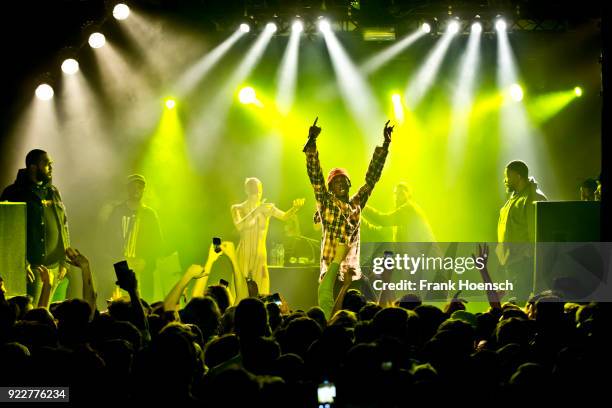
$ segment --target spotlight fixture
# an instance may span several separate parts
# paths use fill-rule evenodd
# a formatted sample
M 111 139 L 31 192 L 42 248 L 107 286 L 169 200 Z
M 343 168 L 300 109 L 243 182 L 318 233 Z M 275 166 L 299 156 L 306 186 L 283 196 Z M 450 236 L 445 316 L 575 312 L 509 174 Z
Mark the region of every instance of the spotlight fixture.
M 248 24 L 244 23 L 241 23 L 239 27 L 240 31 L 244 33 L 248 33 L 250 30 L 250 26 Z
M 304 28 L 303 24 L 300 20 L 296 20 L 292 25 L 292 30 L 296 32 L 302 32 Z
M 240 102 L 244 104 L 250 104 L 255 103 L 257 100 L 255 90 L 251 87 L 248 86 L 243 88 L 239 91 L 238 97 Z
M 448 29 L 451 34 L 455 34 L 459 32 L 460 27 L 460 23 L 456 20 L 454 20 L 454 19 L 450 21 L 448 25 Z
M 495 23 L 495 27 L 497 31 L 505 31 L 507 28 L 507 24 L 503 18 L 499 17 L 498 17 Z
M 331 26 L 328 20 L 321 18 L 318 23 L 318 27 L 321 32 L 329 31 L 331 28 Z
M 524 93 L 522 87 L 518 84 L 514 83 L 516 84 L 512 84 L 509 88 L 509 94 L 512 99 L 513 100 L 517 102 L 521 101 L 523 99 Z
M 116 20 L 124 20 L 128 18 L 130 14 L 130 9 L 126 4 L 122 3 L 117 3 L 114 7 L 112 12 L 113 16 Z
M 277 25 L 275 24 L 276 23 L 270 22 L 266 24 L 266 30 L 267 30 L 273 33 L 277 31 Z
M 69 59 L 65 59 L 61 65 L 61 69 L 65 74 L 72 75 L 78 72 L 79 70 L 79 64 L 76 60 L 72 58 L 67 58 Z
M 54 94 L 54 90 L 53 89 L 49 84 L 45 83 L 43 83 L 38 86 L 35 91 L 35 96 L 40 100 L 47 101 L 53 98 Z
M 98 32 L 93 32 L 89 37 L 88 42 L 90 46 L 91 47 L 95 49 L 100 48 L 104 46 L 106 42 L 105 36 L 102 34 Z
M 476 21 L 477 22 L 472 23 L 471 28 L 472 32 L 478 34 L 482 32 L 482 25 L 480 22 Z
M 429 23 L 425 22 L 421 25 L 421 31 L 425 33 L 430 33 L 431 31 L 431 25 Z
M 580 86 L 576 86 L 574 89 L 574 93 L 577 97 L 581 97 L 583 94 L 583 90 Z
M 170 98 L 165 100 L 165 105 L 167 109 L 173 109 L 176 105 L 176 101 L 174 99 Z

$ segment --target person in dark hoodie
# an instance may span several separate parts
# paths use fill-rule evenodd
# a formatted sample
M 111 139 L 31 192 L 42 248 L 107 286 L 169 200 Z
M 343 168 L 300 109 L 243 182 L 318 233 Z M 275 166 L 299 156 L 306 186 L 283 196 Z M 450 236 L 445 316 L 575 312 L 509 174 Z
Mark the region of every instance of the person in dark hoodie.
M 130 267 L 136 273 L 141 284 L 142 297 L 148 301 L 153 301 L 155 292 L 154 277 L 158 258 L 167 255 L 163 240 L 159 219 L 156 211 L 143 203 L 143 199 L 146 187 L 145 177 L 139 174 L 132 174 L 127 177 L 126 190 L 126 200 L 120 202 L 113 207 L 106 221 L 104 233 L 102 235 L 107 247 L 107 252 L 113 263 L 123 259 L 127 260 Z M 110 288 L 103 288 L 103 293 L 107 293 Z
M 27 203 L 27 247 L 28 279 L 27 292 L 33 299 L 33 304 L 38 304 L 42 286 L 42 281 L 37 270 L 37 266 L 45 266 L 52 276 L 52 287 L 51 298 L 58 283 L 65 277 L 67 270 L 65 250 L 70 246 L 66 211 L 58 189 L 52 183 L 52 175 L 53 161 L 47 152 L 36 148 L 26 155 L 26 167 L 18 171 L 15 182 L 4 190 L 0 197 L 0 201 L 23 202 Z
M 521 301 L 526 301 L 530 293 L 533 274 L 533 244 L 535 240 L 535 201 L 547 201 L 546 196 L 540 191 L 534 178 L 529 176 L 528 166 L 522 161 L 516 160 L 509 163 L 505 168 L 504 181 L 509 197 L 504 205 L 500 210 L 500 214 L 498 222 L 498 246 L 496 250 L 500 263 L 506 270 L 507 277 L 513 282 L 513 294 Z

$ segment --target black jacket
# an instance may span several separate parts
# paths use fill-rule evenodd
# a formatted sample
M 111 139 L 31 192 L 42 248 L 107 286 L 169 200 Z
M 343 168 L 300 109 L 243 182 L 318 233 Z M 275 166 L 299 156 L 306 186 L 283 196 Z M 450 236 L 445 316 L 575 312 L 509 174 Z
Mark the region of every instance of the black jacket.
M 50 183 L 42 186 L 38 186 L 29 179 L 26 169 L 19 169 L 15 182 L 4 190 L 0 197 L 0 201 L 23 202 L 27 203 L 27 259 L 30 264 L 35 265 L 41 265 L 46 256 L 45 233 L 45 227 L 44 200 L 52 200 L 53 209 L 60 227 L 59 235 L 64 251 L 69 245 L 69 235 L 65 207 L 62 201 L 58 189 Z

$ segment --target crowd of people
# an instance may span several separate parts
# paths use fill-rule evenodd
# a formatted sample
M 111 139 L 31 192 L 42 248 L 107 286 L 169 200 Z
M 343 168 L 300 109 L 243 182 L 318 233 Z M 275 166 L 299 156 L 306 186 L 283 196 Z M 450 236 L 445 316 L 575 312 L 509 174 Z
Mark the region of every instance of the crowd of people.
M 265 237 L 270 216 L 285 220 L 305 203 L 299 198 L 286 213 L 263 200 L 261 182 L 251 177 L 245 184 L 248 200 L 232 207 L 232 218 L 242 237 L 238 249 L 229 241 L 212 243 L 205 264 L 190 266 L 163 299 L 148 303 L 142 298 L 140 280 L 158 252 L 152 244 L 144 257 L 138 249 L 138 234 L 160 237 L 156 215 L 141 203 L 146 180 L 134 174 L 128 182 L 128 200 L 112 209 L 113 231 L 121 240 L 116 252 L 130 261 L 116 283 L 126 296 L 116 296 L 103 308 L 98 307 L 97 278 L 88 258 L 71 245 L 59 190 L 51 184 L 52 161 L 44 150 L 31 151 L 14 184 L 3 192 L 2 199 L 27 202 L 28 218 L 27 243 L 29 295 L 8 297 L 0 276 L 0 386 L 69 387 L 71 403 L 167 403 L 210 406 L 349 407 L 402 407 L 418 398 L 474 402 L 491 396 L 512 398 L 531 392 L 553 398 L 577 390 L 585 393 L 606 382 L 600 374 L 608 365 L 610 303 L 566 303 L 561 292 L 547 291 L 531 296 L 528 301 L 504 301 L 504 294 L 488 290 L 489 310 L 476 313 L 456 294 L 442 307 L 425 303 L 414 293 L 395 299 L 388 290 L 372 302 L 359 267 L 359 231 L 362 213 L 378 225 L 393 226 L 396 240 L 407 240 L 414 230 L 433 240 L 433 235 L 420 208 L 411 202 L 408 186 L 398 184 L 395 211 L 386 215 L 365 205 L 382 173 L 394 128 L 385 123 L 383 144 L 375 149 L 362 188 L 349 197 L 351 182 L 346 169 L 333 168 L 325 180 L 319 161 L 316 139 L 322 130 L 314 120 L 305 149 L 307 173 L 316 198 L 315 223 L 321 223 L 321 266 L 316 305 L 306 310 L 294 310 L 280 294 L 270 295 L 266 262 Z M 525 163 L 515 160 L 505 168 L 505 183 L 510 196 L 500 212 L 498 228 L 499 243 L 533 242 L 533 202 L 547 198 L 540 192 Z M 82 297 L 53 301 L 53 293 L 69 265 L 81 273 Z M 515 280 L 525 280 L 525 266 L 533 257 L 502 245 L 495 250 Z M 231 282 L 208 282 L 215 262 L 223 255 L 229 259 L 233 272 Z M 587 181 L 582 186 L 583 200 L 598 199 L 602 186 Z M 479 248 L 480 259 L 487 259 L 489 250 L 486 245 Z M 484 282 L 490 282 L 486 264 L 480 271 Z
M 237 266 L 236 251 L 231 242 L 223 242 L 218 253 L 212 244 L 206 264 L 190 266 L 163 301 L 148 304 L 141 299 L 135 273 L 117 282 L 129 296 L 111 302 L 106 310 L 97 310 L 93 275 L 88 257 L 69 247 L 66 258 L 83 273 L 83 298 L 50 303 L 45 284 L 38 304 L 32 305 L 30 297 L 20 296 L 5 299 L 3 284 L 0 293 L 0 385 L 5 386 L 69 386 L 71 402 L 119 403 L 123 402 L 188 404 L 215 407 L 247 404 L 254 406 L 316 407 L 320 384 L 335 389 L 334 406 L 373 407 L 405 406 L 416 397 L 444 399 L 443 390 L 463 391 L 467 394 L 453 394 L 457 399 L 475 401 L 479 397 L 500 393 L 512 397 L 529 391 L 553 397 L 568 392 L 587 392 L 605 379 L 599 375 L 607 366 L 610 304 L 566 304 L 556 293 L 546 292 L 533 297 L 524 305 L 503 302 L 493 294 L 487 312 L 471 313 L 464 301 L 455 297 L 442 308 L 422 303 L 417 296 L 406 296 L 395 302 L 367 302 L 358 289 L 351 289 L 353 269 L 347 269 L 338 294 L 334 295 L 334 277 L 348 251 L 346 245 L 337 246 L 327 274 L 319 284 L 319 305 L 306 310 L 294 310 L 285 302 L 250 293 L 239 278 L 234 286 L 208 285 L 207 280 L 214 262 L 225 254 Z M 186 289 L 195 280 L 189 301 L 180 302 Z M 50 274 L 41 267 L 36 271 L 46 283 Z

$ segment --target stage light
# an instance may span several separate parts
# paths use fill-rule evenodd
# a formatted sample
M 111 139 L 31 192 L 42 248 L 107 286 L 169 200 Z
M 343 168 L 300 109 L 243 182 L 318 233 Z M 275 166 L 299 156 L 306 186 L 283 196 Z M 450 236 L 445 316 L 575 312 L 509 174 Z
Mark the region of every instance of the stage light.
M 292 30 L 298 32 L 302 32 L 303 30 L 303 24 L 300 20 L 296 20 L 292 25 Z
M 53 88 L 49 85 L 45 83 L 43 83 L 38 86 L 35 91 L 35 94 L 38 99 L 45 101 L 47 101 L 53 98 L 54 94 L 54 92 Z
M 577 86 L 574 89 L 574 93 L 577 97 L 581 97 L 583 95 L 583 91 L 581 87 Z
M 448 25 L 448 29 L 451 34 L 455 34 L 459 32 L 460 26 L 459 22 L 455 20 L 451 20 Z
M 277 25 L 275 23 L 271 22 L 266 24 L 266 30 L 269 31 L 273 33 L 277 31 Z
M 379 130 L 376 125 L 377 120 L 381 122 L 383 117 L 378 101 L 365 77 L 357 68 L 349 55 L 331 28 L 323 26 L 322 32 L 337 81 L 338 89 L 343 99 L 359 130 L 362 135 L 371 135 L 376 134 Z
M 428 23 L 423 23 L 421 26 L 421 31 L 425 33 L 430 33 L 431 31 L 431 25 Z
M 67 58 L 69 59 L 64 60 L 61 66 L 62 71 L 68 75 L 72 75 L 78 72 L 79 70 L 79 64 L 76 60 L 72 58 Z
M 371 74 L 393 59 L 417 40 L 426 34 L 422 29 L 418 29 L 405 37 L 367 59 L 360 67 L 361 71 L 366 74 Z
M 98 32 L 94 32 L 96 33 L 92 33 L 89 37 L 88 42 L 90 46 L 91 47 L 95 49 L 103 47 L 105 44 L 106 40 L 104 35 Z
M 505 31 L 507 27 L 506 21 L 501 18 L 498 18 L 495 24 L 495 27 L 497 31 Z
M 517 102 L 521 101 L 523 99 L 524 93 L 522 87 L 518 84 L 514 83 L 516 84 L 512 84 L 509 88 L 509 94 L 512 99 Z
M 244 23 L 242 23 L 239 28 L 241 32 L 246 33 L 248 33 L 250 30 L 250 26 L 248 24 Z
M 127 5 L 122 3 L 118 3 L 118 4 L 114 6 L 113 11 L 112 13 L 114 18 L 118 20 L 124 20 L 128 18 L 130 14 L 130 9 Z
M 451 31 L 449 27 L 438 40 L 429 52 L 420 68 L 408 82 L 407 85 L 404 99 L 406 106 L 412 108 L 416 106 L 432 86 L 440 68 L 443 60 L 455 35 Z
M 279 110 L 283 115 L 287 115 L 290 111 L 295 98 L 297 78 L 299 53 L 299 46 L 301 34 L 303 27 L 301 20 L 296 20 L 292 26 L 292 31 L 280 64 L 277 71 L 277 85 L 276 103 Z
M 331 27 L 330 22 L 325 19 L 321 19 L 318 24 L 319 30 L 323 32 L 328 31 L 332 28 Z
M 166 108 L 168 109 L 172 109 L 176 106 L 176 102 L 175 100 L 170 98 L 171 99 L 166 99 L 165 104 Z
M 402 103 L 401 96 L 399 93 L 394 93 L 391 97 L 395 119 L 401 123 L 403 123 L 405 117 L 404 116 L 404 111 Z
M 254 103 L 258 100 L 257 99 L 255 91 L 252 87 L 243 87 L 239 92 L 239 101 L 244 104 L 250 104 Z
M 477 33 L 477 34 L 482 32 L 482 24 L 479 22 L 474 22 L 471 27 L 472 32 Z

